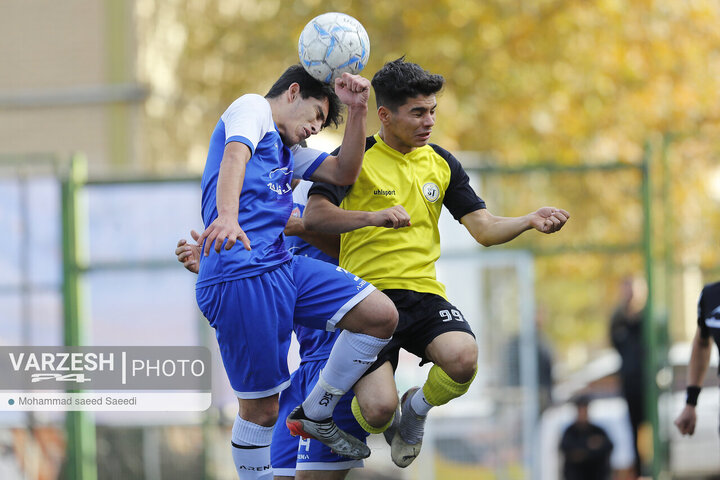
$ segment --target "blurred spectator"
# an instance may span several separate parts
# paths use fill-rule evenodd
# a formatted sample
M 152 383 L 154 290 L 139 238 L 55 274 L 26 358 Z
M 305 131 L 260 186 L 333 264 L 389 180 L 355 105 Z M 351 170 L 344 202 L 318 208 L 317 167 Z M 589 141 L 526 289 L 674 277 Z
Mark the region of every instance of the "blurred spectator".
M 564 480 L 610 480 L 612 472 L 610 462 L 613 445 L 606 432 L 599 426 L 590 423 L 588 414 L 590 400 L 588 396 L 580 395 L 574 402 L 577 408 L 577 418 L 565 431 L 560 442 L 560 449 L 564 457 L 563 476 Z
M 535 333 L 535 340 L 537 357 L 533 363 L 537 366 L 539 413 L 541 413 L 552 405 L 553 372 L 552 374 L 554 357 L 551 345 L 547 339 L 543 332 L 543 326 L 546 315 L 546 311 L 542 308 L 538 308 L 536 313 L 535 322 L 536 326 Z M 521 386 L 520 369 L 521 341 L 521 335 L 518 333 L 512 337 L 508 343 L 506 351 L 506 364 L 508 369 L 507 376 L 507 383 L 511 386 Z
M 645 348 L 643 332 L 643 321 L 647 297 L 647 288 L 643 279 L 638 277 L 630 277 L 623 279 L 620 289 L 620 302 L 611 316 L 610 335 L 612 344 L 619 354 L 622 361 L 619 374 L 621 383 L 622 393 L 627 403 L 633 436 L 635 453 L 635 474 L 640 477 L 642 463 L 638 448 L 638 430 L 646 418 L 645 407 Z

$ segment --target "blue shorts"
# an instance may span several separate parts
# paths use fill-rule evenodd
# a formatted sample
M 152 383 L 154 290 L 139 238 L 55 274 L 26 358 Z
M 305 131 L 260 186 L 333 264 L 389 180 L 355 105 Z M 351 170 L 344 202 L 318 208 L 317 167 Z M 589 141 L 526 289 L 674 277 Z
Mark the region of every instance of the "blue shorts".
M 340 268 L 312 258 L 298 256 L 274 269 L 257 276 L 234 280 L 195 289 L 198 306 L 216 332 L 221 355 L 230 383 L 238 398 L 253 399 L 268 397 L 281 391 L 290 384 L 287 360 L 293 322 L 312 328 L 332 331 L 345 314 L 376 289 L 372 285 Z
M 303 362 L 291 377 L 291 385 L 280 394 L 279 418 L 273 433 L 271 448 L 271 459 L 274 475 L 279 476 L 295 476 L 295 470 L 343 470 L 353 468 L 360 468 L 364 465 L 362 460 L 354 460 L 332 453 L 328 447 L 316 440 L 310 439 L 305 440 L 291 435 L 285 423 L 286 418 L 294 408 L 304 400 L 317 381 L 320 370 L 325 365 L 326 360 Z M 351 411 L 351 402 L 354 394 L 351 390 L 341 398 L 333 413 L 333 417 L 338 427 L 363 440 L 369 435 L 356 421 Z

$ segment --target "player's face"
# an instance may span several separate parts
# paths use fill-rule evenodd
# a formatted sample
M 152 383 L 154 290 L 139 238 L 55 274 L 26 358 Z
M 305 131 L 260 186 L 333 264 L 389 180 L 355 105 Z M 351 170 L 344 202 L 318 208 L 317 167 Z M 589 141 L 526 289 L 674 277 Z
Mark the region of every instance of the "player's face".
M 279 132 L 285 143 L 291 145 L 295 145 L 306 139 L 310 136 L 320 132 L 327 117 L 329 108 L 329 102 L 327 98 L 320 99 L 312 97 L 304 98 L 298 93 L 292 101 L 289 107 L 288 112 L 283 125 L 278 125 Z
M 394 148 L 403 153 L 407 153 L 428 143 L 435 121 L 435 112 L 437 104 L 435 95 L 420 95 L 410 99 L 390 114 L 387 121 L 383 125 L 386 136 L 391 136 L 396 144 Z
M 587 424 L 589 421 L 589 417 L 588 412 L 589 410 L 587 406 L 578 406 L 577 411 L 577 423 L 583 424 Z

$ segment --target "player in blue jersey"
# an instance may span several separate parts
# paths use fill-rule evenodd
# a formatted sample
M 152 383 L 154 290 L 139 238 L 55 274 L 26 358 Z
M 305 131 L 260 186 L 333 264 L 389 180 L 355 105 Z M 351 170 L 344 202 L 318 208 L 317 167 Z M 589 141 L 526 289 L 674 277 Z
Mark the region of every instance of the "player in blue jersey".
M 371 454 L 365 443 L 337 428 L 331 417 L 337 402 L 376 359 L 379 351 L 388 343 L 397 323 L 397 311 L 390 300 L 365 281 L 337 267 L 308 257 L 292 256 L 285 247 L 283 233 L 292 209 L 291 182 L 292 177 L 324 181 L 340 185 L 353 183 L 360 169 L 364 150 L 369 81 L 361 77 L 347 74 L 336 80 L 334 88 L 313 79 L 299 64 L 286 70 L 264 97 L 252 94 L 241 96 L 224 112 L 213 133 L 202 181 L 202 213 L 205 229 L 198 240 L 203 247 L 196 287 L 197 304 L 216 332 L 223 362 L 240 407 L 232 432 L 232 453 L 240 478 L 271 478 L 270 445 L 278 410 L 278 395 L 290 382 L 286 359 L 293 322 L 306 327 L 324 330 L 342 329 L 314 388 L 285 420 L 293 434 L 316 438 L 340 454 L 357 460 Z M 336 156 L 297 146 L 330 123 L 338 124 L 340 101 L 348 107 L 347 122 L 341 150 Z
M 353 460 L 335 454 L 326 446 L 312 439 L 302 440 L 292 436 L 284 422 L 279 421 L 274 432 L 271 447 L 271 457 L 276 480 L 284 478 L 336 480 L 343 480 L 351 468 L 358 468 L 364 466 L 362 460 Z M 279 419 L 284 418 L 307 394 L 317 381 L 320 371 L 327 359 L 339 332 L 324 332 L 304 327 L 296 324 L 294 328 L 300 347 L 301 364 L 291 377 L 291 385 L 281 393 Z M 293 191 L 294 208 L 286 229 L 286 245 L 293 255 L 307 256 L 337 265 L 339 252 L 339 235 L 331 235 L 305 231 L 302 218 L 312 182 L 300 181 Z M 364 439 L 369 435 L 356 421 L 351 409 L 353 393 L 349 392 L 343 396 L 335 410 L 333 416 L 339 427 L 359 438 Z
M 313 387 L 317 381 L 321 369 L 326 362 L 339 331 L 329 332 L 304 327 L 296 324 L 294 328 L 300 347 L 301 364 L 291 376 L 291 383 L 279 396 L 279 413 L 271 444 L 271 462 L 276 480 L 295 478 L 299 480 L 306 478 L 329 480 L 343 480 L 351 468 L 363 467 L 363 460 L 354 460 L 335 454 L 326 446 L 316 440 L 300 438 L 291 434 L 284 420 Z M 305 231 L 301 220 L 311 182 L 300 181 L 293 190 L 293 210 L 285 230 L 287 248 L 292 254 L 314 258 L 336 265 L 339 252 L 339 236 Z M 359 438 L 365 438 L 368 434 L 355 420 L 351 408 L 353 393 L 349 392 L 339 402 L 333 416 L 340 427 Z M 191 272 L 198 273 L 198 263 L 200 256 L 200 246 L 187 244 L 186 240 L 180 239 L 175 252 L 179 261 Z M 196 241 L 200 236 L 194 230 L 191 234 Z

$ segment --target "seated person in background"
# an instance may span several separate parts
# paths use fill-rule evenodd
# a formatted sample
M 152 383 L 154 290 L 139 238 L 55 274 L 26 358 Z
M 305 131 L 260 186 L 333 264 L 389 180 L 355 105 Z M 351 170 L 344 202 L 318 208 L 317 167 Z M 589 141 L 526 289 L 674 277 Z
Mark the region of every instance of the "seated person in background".
M 599 426 L 590 423 L 588 414 L 590 399 L 587 395 L 579 395 L 574 402 L 577 408 L 577 418 L 564 432 L 560 445 L 560 449 L 564 456 L 563 476 L 564 480 L 609 480 L 611 476 L 610 457 L 613 449 L 613 445 L 606 432 Z

